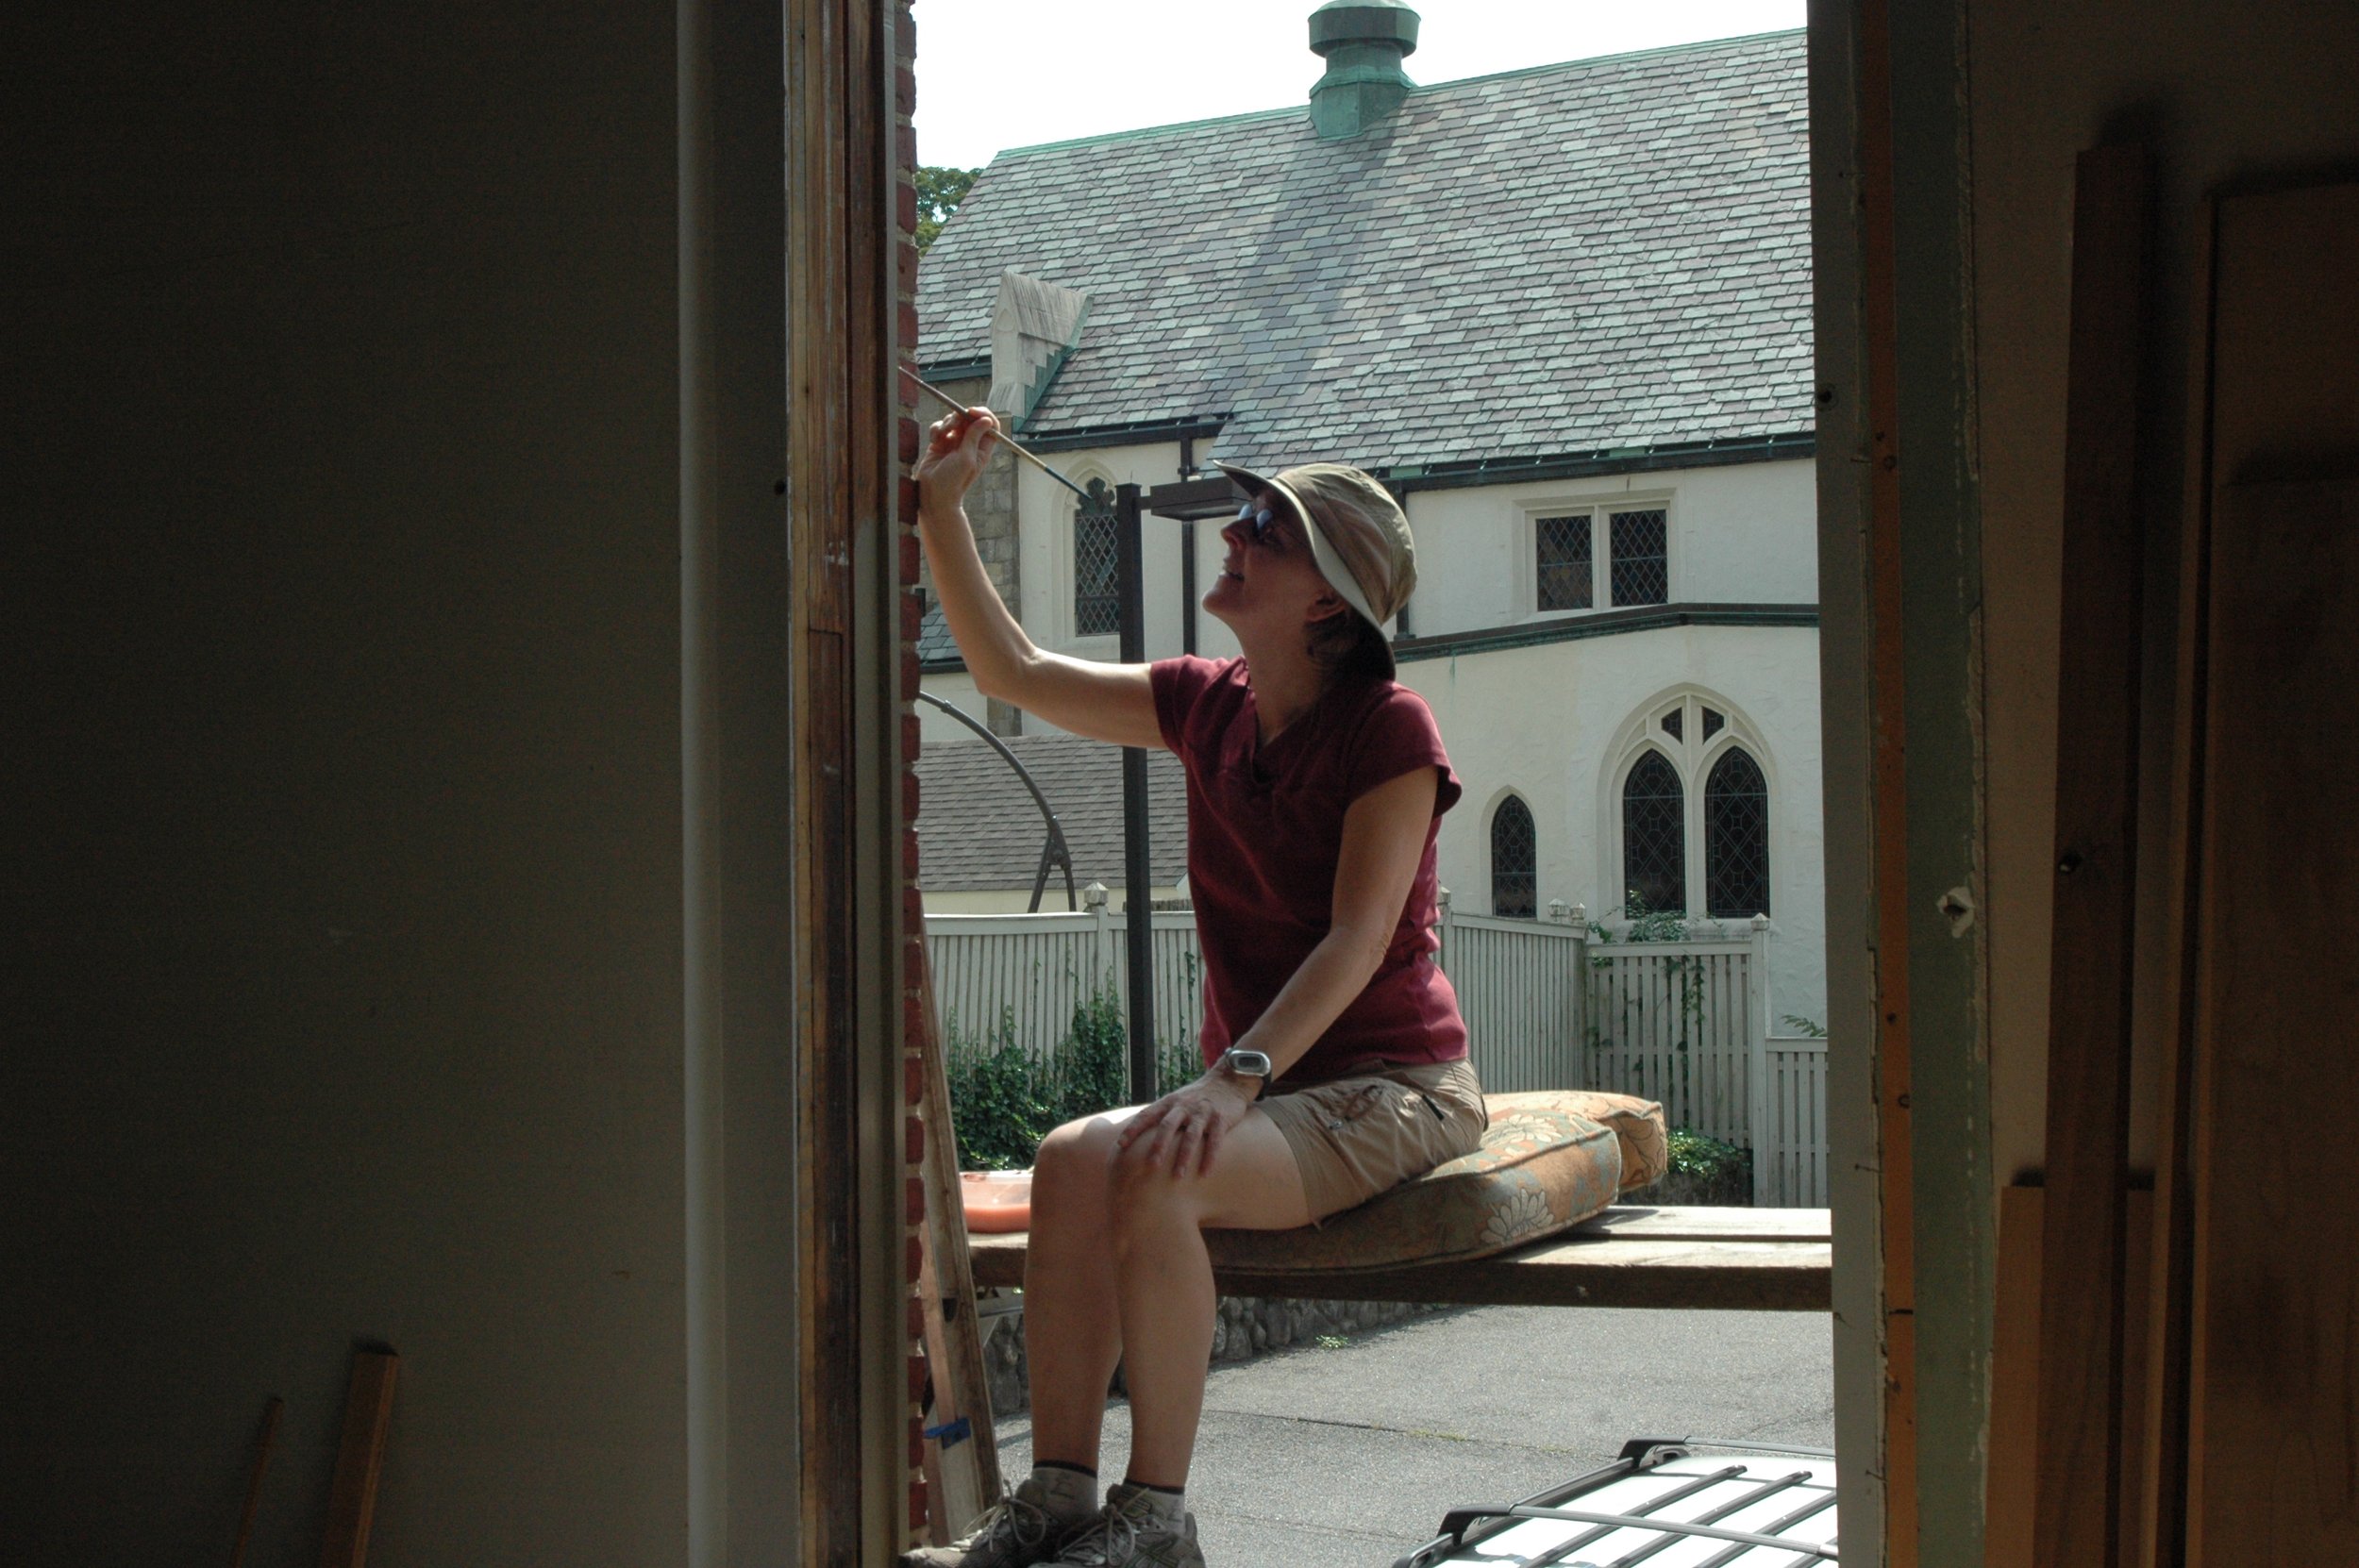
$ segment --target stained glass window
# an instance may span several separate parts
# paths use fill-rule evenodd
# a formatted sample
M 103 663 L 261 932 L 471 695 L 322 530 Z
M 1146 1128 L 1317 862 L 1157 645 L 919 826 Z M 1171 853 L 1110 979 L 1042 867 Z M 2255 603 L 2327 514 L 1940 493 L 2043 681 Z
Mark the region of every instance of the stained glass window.
M 1714 709 L 1706 707 L 1702 710 L 1702 738 L 1708 742 L 1716 735 L 1725 725 L 1725 716 Z
M 1610 575 L 1612 603 L 1615 606 L 1666 603 L 1668 598 L 1667 547 L 1667 512 L 1663 508 L 1644 510 L 1617 511 L 1610 515 Z
M 1113 635 L 1120 631 L 1120 613 L 1117 568 L 1117 520 L 1114 498 L 1104 479 L 1093 479 L 1088 487 L 1092 502 L 1077 507 L 1074 525 L 1075 609 L 1077 634 L 1082 636 Z
M 1770 912 L 1767 794 L 1765 779 L 1758 764 L 1743 749 L 1732 748 L 1713 766 L 1706 782 L 1704 798 L 1707 913 L 1715 918 L 1745 918 Z
M 1535 527 L 1539 610 L 1588 609 L 1593 604 L 1592 518 L 1586 514 L 1538 519 Z
M 1531 918 L 1536 917 L 1536 832 L 1533 818 L 1523 801 L 1512 795 L 1502 801 L 1494 815 L 1491 830 L 1492 913 L 1500 917 Z
M 1675 708 L 1664 713 L 1660 720 L 1662 729 L 1675 739 L 1683 739 L 1683 708 Z
M 1663 753 L 1649 749 L 1630 771 L 1622 790 L 1624 885 L 1631 912 L 1685 909 L 1684 810 L 1683 792 L 1677 770 Z

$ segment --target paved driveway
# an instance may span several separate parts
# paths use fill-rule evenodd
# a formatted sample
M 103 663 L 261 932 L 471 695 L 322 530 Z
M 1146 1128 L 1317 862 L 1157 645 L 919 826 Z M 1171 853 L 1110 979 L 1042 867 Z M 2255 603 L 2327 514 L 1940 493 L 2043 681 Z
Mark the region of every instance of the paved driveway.
M 1449 1505 L 1521 1497 L 1611 1459 L 1631 1436 L 1688 1436 L 1832 1446 L 1831 1320 L 1822 1314 L 1484 1307 L 1456 1310 L 1358 1336 L 1337 1348 L 1303 1347 L 1213 1371 L 1189 1495 L 1211 1568 L 1388 1568 L 1397 1555 L 1430 1538 Z M 998 1426 L 1003 1466 L 1012 1481 L 1029 1468 L 1029 1419 L 1019 1416 Z M 1103 1473 L 1119 1479 L 1129 1434 L 1127 1409 L 1110 1411 Z

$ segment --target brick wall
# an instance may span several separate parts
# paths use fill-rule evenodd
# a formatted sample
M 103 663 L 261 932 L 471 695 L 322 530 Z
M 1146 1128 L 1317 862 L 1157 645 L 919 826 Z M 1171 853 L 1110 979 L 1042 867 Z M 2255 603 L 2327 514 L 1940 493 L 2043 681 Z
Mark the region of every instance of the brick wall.
M 928 1501 L 923 1472 L 922 1394 L 925 1379 L 922 1303 L 918 1293 L 920 1229 L 926 1220 L 923 1174 L 925 1128 L 920 1113 L 925 1085 L 923 1050 L 929 1028 L 920 991 L 925 960 L 915 820 L 919 806 L 915 762 L 919 748 L 919 727 L 914 707 L 920 680 L 915 644 L 921 612 L 916 486 L 905 474 L 897 489 L 895 537 L 900 605 L 898 720 L 905 818 L 902 849 L 906 1202 L 905 1230 L 909 1390 L 907 1530 L 912 1544 L 926 1527 Z M 894 145 L 900 190 L 896 207 L 899 232 L 895 249 L 898 359 L 912 369 L 917 338 L 915 301 L 918 254 L 915 242 L 914 21 L 908 0 L 896 0 L 892 12 L 895 62 Z M 899 454 L 904 464 L 915 460 L 923 432 L 914 389 L 905 376 L 895 377 Z

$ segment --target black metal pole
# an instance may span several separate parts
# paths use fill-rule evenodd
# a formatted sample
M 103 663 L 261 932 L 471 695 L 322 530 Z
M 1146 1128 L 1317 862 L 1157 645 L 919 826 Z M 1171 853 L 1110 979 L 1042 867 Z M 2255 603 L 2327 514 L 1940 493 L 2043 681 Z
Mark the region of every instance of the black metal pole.
M 1125 747 L 1123 760 L 1129 1081 L 1132 1104 L 1150 1104 L 1158 1093 L 1153 1000 L 1150 848 L 1146 750 Z M 1119 598 L 1119 652 L 1123 663 L 1145 662 L 1142 513 L 1140 486 L 1126 484 L 1117 487 L 1117 584 Z

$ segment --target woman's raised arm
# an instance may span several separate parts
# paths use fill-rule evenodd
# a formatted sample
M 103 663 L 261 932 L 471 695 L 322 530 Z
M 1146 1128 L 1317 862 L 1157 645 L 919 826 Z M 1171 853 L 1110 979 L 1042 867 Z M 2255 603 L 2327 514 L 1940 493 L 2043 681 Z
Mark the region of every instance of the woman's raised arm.
M 1146 666 L 1078 659 L 1039 649 L 1002 602 L 984 569 L 962 505 L 964 494 L 987 462 L 999 429 L 995 415 L 979 407 L 946 416 L 929 429 L 928 446 L 914 471 L 920 493 L 920 532 L 947 624 L 979 690 L 1071 732 L 1128 746 L 1163 748 Z

